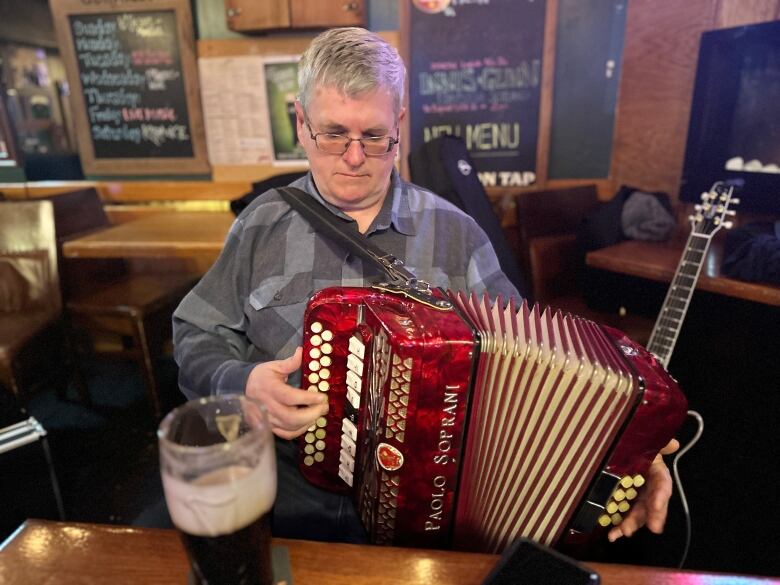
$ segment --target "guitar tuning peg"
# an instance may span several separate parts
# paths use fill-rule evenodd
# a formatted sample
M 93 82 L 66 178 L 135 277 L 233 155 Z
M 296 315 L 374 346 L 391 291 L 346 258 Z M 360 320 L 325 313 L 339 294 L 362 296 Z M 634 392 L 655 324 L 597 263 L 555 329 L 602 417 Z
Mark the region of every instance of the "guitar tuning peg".
M 734 205 L 738 205 L 740 203 L 740 199 L 738 198 L 731 198 L 730 202 Z
M 700 204 L 695 204 L 694 207 L 695 211 L 700 212 L 702 209 L 702 205 Z
M 727 229 L 729 229 L 733 227 L 733 222 L 731 221 L 726 221 L 722 223 L 723 227 L 724 227 Z
M 709 192 L 703 192 L 700 197 L 702 201 L 706 201 L 709 198 L 710 194 Z
M 736 215 L 736 211 L 734 210 L 728 210 L 724 213 L 729 216 L 734 216 Z

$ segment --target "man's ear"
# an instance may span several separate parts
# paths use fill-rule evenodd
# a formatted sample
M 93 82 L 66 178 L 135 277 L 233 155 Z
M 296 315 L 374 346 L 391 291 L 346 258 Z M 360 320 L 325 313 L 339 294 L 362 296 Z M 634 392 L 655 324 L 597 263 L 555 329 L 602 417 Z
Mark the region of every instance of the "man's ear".
M 401 123 L 404 119 L 406 114 L 406 108 L 402 106 L 398 117 L 398 120 L 399 128 Z
M 296 115 L 296 130 L 298 138 L 299 143 L 303 145 L 304 132 L 305 120 L 303 108 L 300 102 L 297 99 L 294 104 Z

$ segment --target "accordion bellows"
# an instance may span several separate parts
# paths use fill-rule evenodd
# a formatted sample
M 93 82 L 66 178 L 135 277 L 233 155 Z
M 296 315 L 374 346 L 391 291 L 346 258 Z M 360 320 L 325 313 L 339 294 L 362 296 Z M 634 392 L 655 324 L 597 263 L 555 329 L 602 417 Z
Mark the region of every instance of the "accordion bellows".
M 303 385 L 307 390 L 329 394 L 329 413 L 309 429 L 302 439 L 300 468 L 305 477 L 322 488 L 352 494 L 372 543 L 499 552 L 520 536 L 550 545 L 577 546 L 621 521 L 639 495 L 648 466 L 683 421 L 688 406 L 676 383 L 648 352 L 617 331 L 577 317 L 498 300 L 435 291 L 427 301 L 376 288 L 328 288 L 312 296 L 305 315 Z

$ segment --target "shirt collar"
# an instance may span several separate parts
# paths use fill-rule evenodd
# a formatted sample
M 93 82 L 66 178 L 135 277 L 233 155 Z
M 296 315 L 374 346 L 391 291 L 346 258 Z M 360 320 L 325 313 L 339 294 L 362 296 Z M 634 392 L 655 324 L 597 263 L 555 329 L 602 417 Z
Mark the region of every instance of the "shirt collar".
M 399 232 L 408 236 L 415 236 L 417 231 L 413 221 L 408 199 L 408 184 L 401 180 L 398 171 L 394 168 L 391 175 L 390 188 L 388 194 L 384 201 L 379 213 L 370 226 L 367 233 L 389 229 L 391 225 Z M 337 208 L 326 201 L 319 193 L 310 171 L 295 186 L 302 188 L 310 194 L 336 216 L 351 221 L 355 221 Z

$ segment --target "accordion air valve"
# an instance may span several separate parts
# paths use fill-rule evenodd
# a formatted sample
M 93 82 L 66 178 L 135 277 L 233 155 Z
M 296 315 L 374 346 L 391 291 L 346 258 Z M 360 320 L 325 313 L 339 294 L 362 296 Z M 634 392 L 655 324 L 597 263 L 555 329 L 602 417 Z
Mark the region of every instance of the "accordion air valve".
M 518 537 L 528 537 L 548 545 L 574 545 L 588 540 L 595 533 L 621 521 L 641 491 L 645 473 L 658 451 L 670 440 L 686 415 L 687 405 L 675 382 L 648 352 L 617 331 L 577 317 L 527 306 L 436 291 L 427 296 L 379 287 L 367 288 L 329 288 L 316 293 L 309 302 L 304 320 L 303 388 L 329 394 L 329 412 L 302 436 L 300 470 L 309 481 L 326 489 L 352 495 L 372 543 L 499 552 Z

